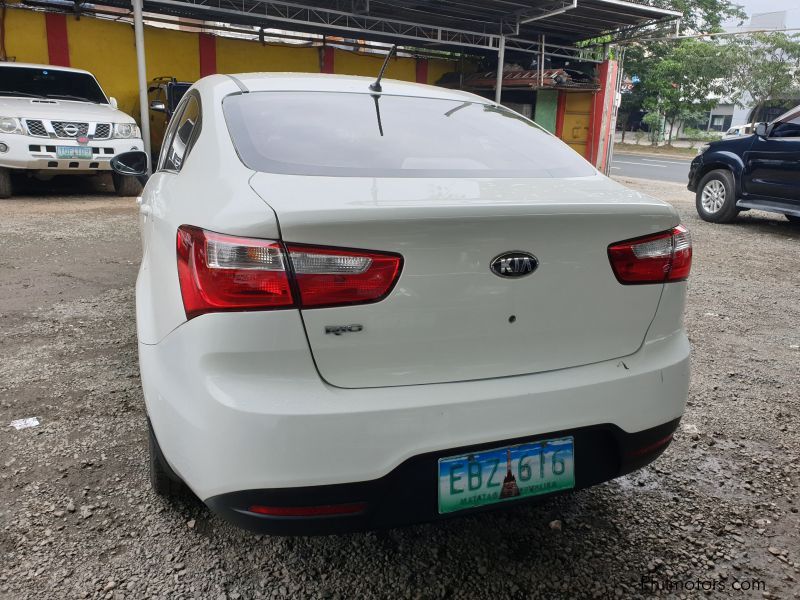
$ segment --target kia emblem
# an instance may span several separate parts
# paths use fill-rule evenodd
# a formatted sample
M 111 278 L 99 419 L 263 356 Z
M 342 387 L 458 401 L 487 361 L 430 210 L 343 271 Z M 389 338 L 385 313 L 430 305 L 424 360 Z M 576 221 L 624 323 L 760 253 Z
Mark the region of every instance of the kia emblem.
M 537 258 L 531 253 L 520 251 L 511 251 L 499 255 L 492 260 L 490 264 L 490 268 L 493 273 L 500 277 L 515 278 L 527 276 L 532 273 L 538 268 L 539 262 Z

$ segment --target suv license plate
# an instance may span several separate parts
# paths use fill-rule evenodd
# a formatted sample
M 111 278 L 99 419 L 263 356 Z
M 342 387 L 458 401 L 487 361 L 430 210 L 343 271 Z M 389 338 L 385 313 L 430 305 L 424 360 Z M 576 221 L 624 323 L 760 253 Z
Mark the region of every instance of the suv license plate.
M 92 147 L 60 146 L 56 146 L 56 152 L 57 158 L 64 159 L 70 159 L 74 158 L 81 159 L 92 159 Z
M 478 507 L 500 502 L 574 488 L 574 441 L 572 436 L 558 439 L 546 440 L 483 451 L 461 456 L 439 459 L 438 506 L 440 514 Z

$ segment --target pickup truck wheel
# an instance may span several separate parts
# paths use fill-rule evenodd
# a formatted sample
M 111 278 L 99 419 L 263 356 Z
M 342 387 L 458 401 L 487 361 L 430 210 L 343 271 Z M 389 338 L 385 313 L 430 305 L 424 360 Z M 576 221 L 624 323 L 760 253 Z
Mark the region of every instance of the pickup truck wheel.
M 12 193 L 12 186 L 11 182 L 10 171 L 4 168 L 0 168 L 0 198 L 7 198 L 11 197 Z
M 174 472 L 165 460 L 149 420 L 148 418 L 149 450 L 149 470 L 151 485 L 156 494 L 164 497 L 178 499 L 190 497 L 191 493 L 186 485 Z
M 142 187 L 138 180 L 135 177 L 131 176 L 120 175 L 116 173 L 112 173 L 112 178 L 116 195 L 123 197 L 136 196 L 141 192 Z
M 702 178 L 697 188 L 696 197 L 696 209 L 700 217 L 706 221 L 718 223 L 728 223 L 734 221 L 739 212 L 736 206 L 735 187 L 732 173 L 725 169 L 717 169 L 709 172 Z
M 789 222 L 796 225 L 800 225 L 800 217 L 793 215 L 786 214 L 785 216 Z

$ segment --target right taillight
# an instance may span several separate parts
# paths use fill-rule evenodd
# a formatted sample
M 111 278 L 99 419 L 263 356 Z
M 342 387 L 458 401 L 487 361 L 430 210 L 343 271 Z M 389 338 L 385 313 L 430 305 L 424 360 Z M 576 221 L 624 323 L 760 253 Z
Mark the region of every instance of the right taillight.
M 651 235 L 615 243 L 608 247 L 608 256 L 615 275 L 621 284 L 651 284 L 686 280 L 689 275 L 692 259 L 692 246 L 690 234 L 685 226 L 679 225 L 670 230 Z
M 361 304 L 379 301 L 389 293 L 398 279 L 402 265 L 402 256 L 393 253 L 293 244 L 285 245 L 280 241 L 238 237 L 221 234 L 190 226 L 180 226 L 177 235 L 177 253 L 179 282 L 187 319 L 212 312 L 265 310 L 296 307 L 315 308 Z

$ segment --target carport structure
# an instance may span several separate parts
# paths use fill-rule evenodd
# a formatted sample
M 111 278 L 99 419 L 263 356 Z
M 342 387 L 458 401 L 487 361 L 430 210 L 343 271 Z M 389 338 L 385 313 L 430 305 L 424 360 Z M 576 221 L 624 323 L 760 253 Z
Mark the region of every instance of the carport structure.
M 608 59 L 608 47 L 615 42 L 631 39 L 665 27 L 679 29 L 680 13 L 635 2 L 616 0 L 314 0 L 310 2 L 289 2 L 282 0 L 100 0 L 97 4 L 126 9 L 133 8 L 143 139 L 148 140 L 147 88 L 143 28 L 143 13 L 198 20 L 285 30 L 385 43 L 396 43 L 406 48 L 497 55 L 497 64 L 494 97 L 499 102 L 502 98 L 504 65 L 508 54 L 527 57 L 527 61 L 536 65 L 540 78 L 544 78 L 546 59 L 598 63 L 599 89 L 593 100 L 587 158 L 601 169 L 606 165 L 613 136 L 613 122 L 608 117 L 614 115 L 619 73 L 616 62 Z

